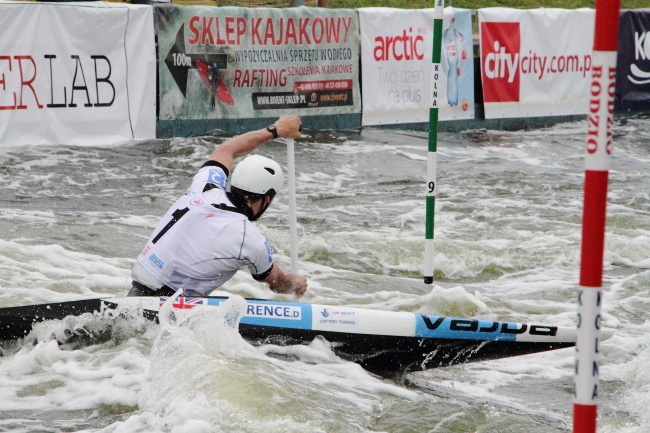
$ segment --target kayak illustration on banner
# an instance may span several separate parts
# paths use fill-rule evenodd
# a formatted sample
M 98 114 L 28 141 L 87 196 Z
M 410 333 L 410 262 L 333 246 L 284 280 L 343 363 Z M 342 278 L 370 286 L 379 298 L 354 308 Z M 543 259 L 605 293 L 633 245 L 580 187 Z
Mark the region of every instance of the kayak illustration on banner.
M 227 69 L 228 65 L 228 58 L 227 54 L 189 54 L 185 52 L 184 26 L 180 26 L 175 42 L 165 58 L 165 62 L 174 80 L 181 91 L 184 97 L 186 96 L 188 71 L 191 69 L 196 69 L 204 83 L 210 91 L 213 96 L 213 106 L 215 106 L 217 99 L 230 105 L 234 105 L 234 100 L 227 87 L 226 83 L 221 77 L 221 70 Z

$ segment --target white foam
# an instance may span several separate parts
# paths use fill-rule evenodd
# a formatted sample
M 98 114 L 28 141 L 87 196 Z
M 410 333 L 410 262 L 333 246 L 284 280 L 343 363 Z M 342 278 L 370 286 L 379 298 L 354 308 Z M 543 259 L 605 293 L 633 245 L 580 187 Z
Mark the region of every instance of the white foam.
M 285 346 L 265 345 L 254 347 L 244 341 L 238 333 L 235 325 L 247 306 L 242 297 L 233 296 L 215 311 L 214 307 L 207 309 L 196 308 L 177 324 L 169 324 L 161 329 L 152 349 L 151 375 L 149 382 L 140 395 L 139 404 L 142 412 L 131 421 L 138 431 L 146 420 L 155 420 L 156 426 L 162 423 L 174 431 L 184 431 L 189 428 L 218 425 L 224 431 L 309 431 L 324 432 L 337 425 L 339 429 L 350 423 L 364 425 L 386 399 L 418 399 L 416 393 L 377 378 L 369 374 L 359 366 L 336 357 L 327 343 L 318 339 L 308 346 Z M 313 417 L 317 406 L 324 404 L 318 396 L 325 390 L 333 395 L 328 410 L 338 412 L 340 420 L 331 419 L 323 421 Z M 126 425 L 119 425 L 115 431 L 125 431 Z
M 108 258 L 97 255 L 76 252 L 68 250 L 59 245 L 29 245 L 0 239 L 0 272 L 8 276 L 0 280 L 0 304 L 4 307 L 34 303 L 71 300 L 105 294 L 122 294 L 130 284 L 130 271 L 134 259 Z
M 494 320 L 573 326 L 579 277 L 584 159 L 584 126 L 578 123 L 535 131 L 440 134 L 434 242 L 435 286 L 422 285 L 426 134 L 380 131 L 313 133 L 296 145 L 300 270 L 309 278 L 309 289 L 301 301 Z M 327 343 L 316 339 L 310 346 L 252 346 L 231 329 L 195 316 L 189 328 L 170 323 L 159 336 L 143 322 L 108 326 L 108 319 L 45 322 L 31 338 L 16 347 L 3 347 L 0 362 L 0 410 L 10 418 L 0 420 L 0 429 L 33 431 L 62 426 L 60 430 L 122 432 L 395 431 L 450 431 L 459 425 L 488 430 L 524 425 L 540 431 L 566 429 L 571 410 L 574 352 L 570 349 L 436 370 L 418 376 L 431 386 L 440 385 L 435 395 L 376 378 L 355 365 L 336 357 Z M 2 166 L 0 224 L 0 307 L 121 294 L 130 286 L 130 268 L 161 215 L 185 189 L 195 170 L 224 136 L 133 143 L 108 149 L 80 149 L 65 147 L 0 150 Z M 639 433 L 647 431 L 648 309 L 648 183 L 647 120 L 631 120 L 618 131 L 610 175 L 602 324 L 614 336 L 600 344 L 602 389 L 599 428 L 606 432 Z M 280 195 L 258 225 L 273 243 L 278 263 L 289 266 L 289 244 L 286 195 Z M 272 292 L 242 270 L 222 290 L 246 297 L 293 300 Z M 65 340 L 71 330 L 109 331 L 104 342 L 81 348 L 71 343 L 57 346 L 51 336 Z M 260 150 L 284 164 L 286 145 L 269 142 Z M 24 420 L 35 410 L 43 420 Z

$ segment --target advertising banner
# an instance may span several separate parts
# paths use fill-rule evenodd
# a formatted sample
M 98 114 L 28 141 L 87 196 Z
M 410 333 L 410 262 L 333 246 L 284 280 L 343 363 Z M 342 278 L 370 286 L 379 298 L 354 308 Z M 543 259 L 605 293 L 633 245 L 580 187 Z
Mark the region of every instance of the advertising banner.
M 647 111 L 650 107 L 650 10 L 630 10 L 621 12 L 619 30 L 616 83 L 615 112 L 628 112 Z
M 361 50 L 363 97 L 362 126 L 372 125 L 428 122 L 431 94 L 434 90 L 438 91 L 438 101 L 442 102 L 439 108 L 439 120 L 474 119 L 474 75 L 471 12 L 463 9 L 445 8 L 443 27 L 442 65 L 443 73 L 438 82 L 439 88 L 432 89 L 432 62 L 434 9 L 409 10 L 386 8 L 361 8 L 359 12 L 361 32 Z
M 183 7 L 165 5 L 155 7 L 159 49 L 159 120 L 184 119 L 263 118 L 292 113 L 298 115 L 314 115 L 360 113 L 361 107 L 358 81 L 359 31 L 357 11 L 344 9 L 296 8 Z
M 151 7 L 112 3 L 58 4 L 14 2 L 0 2 L 0 27 L 2 34 L 0 41 L 0 145 L 67 144 L 85 146 L 101 145 L 155 137 L 156 120 L 155 71 L 155 48 Z
M 591 69 L 591 57 L 593 45 L 595 12 L 590 9 L 565 10 L 555 9 L 521 10 L 502 8 L 479 9 L 479 20 L 481 72 L 485 113 L 486 118 L 506 118 L 586 114 L 588 107 L 588 97 Z

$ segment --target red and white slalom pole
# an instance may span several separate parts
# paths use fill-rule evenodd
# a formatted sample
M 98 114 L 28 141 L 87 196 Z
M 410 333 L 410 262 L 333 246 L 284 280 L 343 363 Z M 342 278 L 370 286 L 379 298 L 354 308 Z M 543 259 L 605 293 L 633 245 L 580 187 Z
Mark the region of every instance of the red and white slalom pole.
M 592 63 L 592 78 L 590 89 L 586 146 L 584 199 L 580 277 L 580 284 L 577 306 L 577 336 L 574 384 L 573 433 L 596 433 L 599 381 L 599 346 L 601 331 L 602 284 L 609 163 L 612 144 L 612 132 L 618 32 L 620 11 L 620 0 L 596 0 L 595 36 Z

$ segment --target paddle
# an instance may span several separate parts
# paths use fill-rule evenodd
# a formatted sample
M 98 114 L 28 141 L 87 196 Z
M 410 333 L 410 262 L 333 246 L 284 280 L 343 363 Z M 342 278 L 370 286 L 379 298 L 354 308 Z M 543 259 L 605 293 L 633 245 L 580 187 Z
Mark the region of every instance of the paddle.
M 290 236 L 291 273 L 298 273 L 297 237 L 297 226 L 296 203 L 295 167 L 295 160 L 294 147 L 295 141 L 292 137 L 287 140 L 287 153 L 288 175 L 289 203 Z

